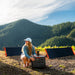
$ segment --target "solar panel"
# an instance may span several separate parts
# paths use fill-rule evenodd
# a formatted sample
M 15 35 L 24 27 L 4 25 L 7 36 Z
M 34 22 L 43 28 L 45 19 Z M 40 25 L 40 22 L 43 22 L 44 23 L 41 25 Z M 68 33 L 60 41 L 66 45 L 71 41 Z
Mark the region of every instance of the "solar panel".
M 6 47 L 4 48 L 5 52 L 5 55 L 8 56 L 12 56 L 21 55 L 21 47 Z
M 74 55 L 73 51 L 72 51 L 71 47 L 67 47 L 69 48 L 59 48 L 47 49 L 45 50 L 47 54 L 47 57 L 50 58 L 54 58 L 61 57 L 65 56 Z

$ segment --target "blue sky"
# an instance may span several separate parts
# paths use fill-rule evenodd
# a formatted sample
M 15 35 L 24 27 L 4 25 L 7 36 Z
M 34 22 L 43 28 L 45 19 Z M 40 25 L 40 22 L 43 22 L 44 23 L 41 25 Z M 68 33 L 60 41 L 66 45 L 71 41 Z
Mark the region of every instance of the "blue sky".
M 52 25 L 50 26 L 54 25 L 67 22 L 75 22 L 75 2 L 71 2 L 73 3 L 70 3 L 67 5 L 61 7 L 60 9 L 49 14 L 48 13 L 48 18 L 40 21 L 36 23 L 39 23 L 37 24 L 48 25 Z
M 69 22 L 67 21 L 74 22 L 75 20 L 75 0 L 0 0 L 0 25 L 1 25 L 15 21 L 21 19 L 27 19 L 33 22 L 43 25 L 52 25 L 50 26 L 58 24 L 65 22 Z
M 50 26 L 54 25 L 67 22 L 75 22 L 75 10 L 65 10 L 63 11 L 59 11 L 51 13 L 53 14 L 48 14 L 48 18 L 40 21 L 36 23 L 39 23 L 37 24 L 48 25 L 52 25 Z

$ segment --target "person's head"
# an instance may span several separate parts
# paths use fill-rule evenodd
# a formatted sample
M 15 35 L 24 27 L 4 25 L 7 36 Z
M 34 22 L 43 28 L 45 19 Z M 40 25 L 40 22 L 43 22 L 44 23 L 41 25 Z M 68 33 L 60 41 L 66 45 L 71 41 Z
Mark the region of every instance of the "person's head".
M 32 39 L 31 38 L 27 38 L 25 39 L 24 40 L 26 45 L 31 44 L 32 43 Z

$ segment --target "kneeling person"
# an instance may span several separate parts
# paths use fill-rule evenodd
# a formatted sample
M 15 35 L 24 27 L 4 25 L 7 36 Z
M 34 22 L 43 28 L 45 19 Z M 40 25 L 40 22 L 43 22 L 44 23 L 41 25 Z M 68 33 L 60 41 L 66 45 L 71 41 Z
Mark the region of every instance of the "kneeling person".
M 22 47 L 22 51 L 21 58 L 24 64 L 24 67 L 28 67 L 30 62 L 33 61 L 35 61 L 35 58 L 32 56 L 36 56 L 35 49 L 33 45 L 32 44 L 32 39 L 31 38 L 28 38 L 24 39 L 25 43 Z

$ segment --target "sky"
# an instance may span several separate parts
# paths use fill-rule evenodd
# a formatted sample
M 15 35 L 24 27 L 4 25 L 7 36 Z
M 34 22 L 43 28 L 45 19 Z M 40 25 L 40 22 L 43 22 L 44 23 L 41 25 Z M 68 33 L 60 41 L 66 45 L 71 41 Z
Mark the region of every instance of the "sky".
M 65 22 L 70 22 L 68 21 L 73 22 L 75 21 L 75 0 L 0 0 L 0 25 L 6 24 L 17 20 L 23 19 L 27 19 L 35 23 L 43 25 L 52 25 L 50 26 L 58 24 Z

